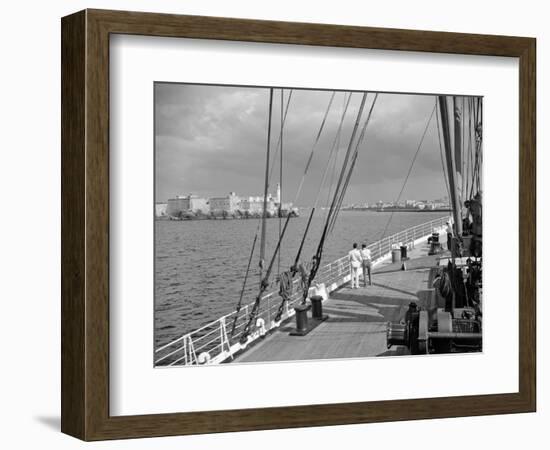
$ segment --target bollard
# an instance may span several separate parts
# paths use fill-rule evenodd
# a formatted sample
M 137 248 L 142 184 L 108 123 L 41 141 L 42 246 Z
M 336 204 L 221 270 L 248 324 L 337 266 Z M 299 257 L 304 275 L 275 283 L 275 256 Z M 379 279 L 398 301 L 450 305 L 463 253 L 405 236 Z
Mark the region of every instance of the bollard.
M 294 308 L 295 312 L 296 320 L 296 333 L 301 334 L 306 332 L 308 327 L 308 323 L 307 312 L 309 308 L 307 305 L 299 305 Z
M 323 321 L 327 319 L 329 315 L 323 315 L 322 307 L 322 303 L 323 299 L 322 296 L 317 295 L 310 297 L 312 308 L 312 318 L 318 320 Z

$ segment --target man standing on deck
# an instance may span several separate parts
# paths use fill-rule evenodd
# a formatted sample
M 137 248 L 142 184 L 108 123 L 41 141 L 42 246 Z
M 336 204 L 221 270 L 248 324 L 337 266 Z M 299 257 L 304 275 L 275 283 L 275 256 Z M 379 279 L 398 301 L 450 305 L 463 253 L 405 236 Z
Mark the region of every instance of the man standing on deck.
M 371 251 L 367 247 L 366 243 L 363 243 L 361 251 L 362 261 L 362 266 L 364 286 L 367 287 L 367 274 L 368 272 L 369 285 L 372 286 L 372 281 L 371 268 L 372 264 L 371 259 Z
M 353 249 L 349 253 L 350 268 L 351 274 L 351 289 L 359 288 L 359 270 L 362 265 L 362 258 L 361 253 L 357 247 L 357 243 L 353 243 Z
M 446 224 L 447 242 L 447 246 L 448 250 L 451 250 L 452 243 L 452 239 L 453 231 L 452 226 L 450 221 L 447 221 Z

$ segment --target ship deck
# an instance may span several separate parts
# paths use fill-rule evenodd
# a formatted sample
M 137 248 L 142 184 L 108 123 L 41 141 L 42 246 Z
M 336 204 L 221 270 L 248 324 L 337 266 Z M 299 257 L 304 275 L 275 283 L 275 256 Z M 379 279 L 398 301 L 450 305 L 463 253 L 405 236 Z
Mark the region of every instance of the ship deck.
M 398 346 L 388 350 L 386 344 L 386 322 L 397 321 L 403 317 L 411 301 L 415 301 L 421 306 L 425 305 L 432 292 L 433 267 L 437 265 L 437 259 L 447 256 L 447 252 L 436 255 L 428 255 L 429 245 L 424 242 L 408 253 L 409 259 L 406 263 L 407 270 L 401 270 L 401 263 L 385 262 L 373 270 L 373 285 L 354 289 L 350 288 L 349 283 L 332 292 L 329 297 L 323 304 L 323 313 L 329 315 L 328 319 L 320 323 L 305 336 L 292 336 L 288 334 L 294 330 L 294 320 L 289 320 L 272 333 L 234 359 L 236 363 L 310 360 L 340 358 L 359 358 L 364 357 L 406 355 L 408 351 L 406 347 Z M 445 246 L 446 236 L 443 232 L 440 236 L 440 242 Z

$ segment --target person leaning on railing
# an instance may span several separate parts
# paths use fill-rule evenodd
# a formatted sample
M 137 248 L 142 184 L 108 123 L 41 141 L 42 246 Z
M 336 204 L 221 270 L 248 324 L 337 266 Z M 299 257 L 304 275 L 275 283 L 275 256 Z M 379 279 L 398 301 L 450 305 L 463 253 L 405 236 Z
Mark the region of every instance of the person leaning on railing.
M 367 248 L 367 244 L 363 243 L 360 251 L 362 259 L 362 264 L 363 276 L 364 286 L 367 287 L 367 274 L 368 272 L 369 285 L 372 286 L 372 276 L 371 272 L 372 266 L 372 257 L 370 249 Z
M 350 268 L 351 276 L 351 289 L 359 288 L 359 270 L 362 265 L 362 258 L 361 253 L 357 247 L 357 243 L 353 243 L 353 249 L 349 253 Z

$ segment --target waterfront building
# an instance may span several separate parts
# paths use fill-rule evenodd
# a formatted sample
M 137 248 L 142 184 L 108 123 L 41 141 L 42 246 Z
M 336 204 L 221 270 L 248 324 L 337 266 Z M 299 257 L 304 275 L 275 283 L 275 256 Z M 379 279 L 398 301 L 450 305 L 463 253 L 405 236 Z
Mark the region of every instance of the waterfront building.
M 247 212 L 250 214 L 260 214 L 263 212 L 263 208 L 264 204 L 263 197 L 255 196 L 257 197 L 252 196 L 248 197 L 245 197 L 240 200 L 238 209 L 242 212 Z M 269 196 L 266 205 L 266 209 L 268 213 L 272 215 L 275 214 L 278 209 L 278 204 L 275 203 L 274 199 Z
M 167 200 L 166 215 L 175 217 L 183 213 L 189 213 L 187 212 L 207 214 L 209 213 L 208 199 L 192 194 L 185 196 L 178 196 L 175 198 Z
M 210 213 L 215 214 L 220 214 L 227 213 L 232 214 L 236 212 L 239 208 L 240 201 L 241 199 L 237 196 L 235 192 L 230 192 L 227 196 L 221 197 L 211 197 L 209 200 Z
M 256 196 L 240 197 L 234 192 L 230 192 L 228 195 L 215 197 L 205 198 L 192 194 L 176 197 L 168 200 L 163 213 L 158 214 L 176 217 L 189 213 L 200 214 L 211 214 L 215 216 L 241 214 L 257 215 L 263 213 L 264 203 L 264 196 Z M 281 200 L 281 192 L 280 185 L 277 183 L 276 197 L 268 193 L 266 204 L 266 208 L 268 215 L 272 216 L 277 214 Z M 280 209 L 288 211 L 293 210 L 292 203 L 283 203 Z

